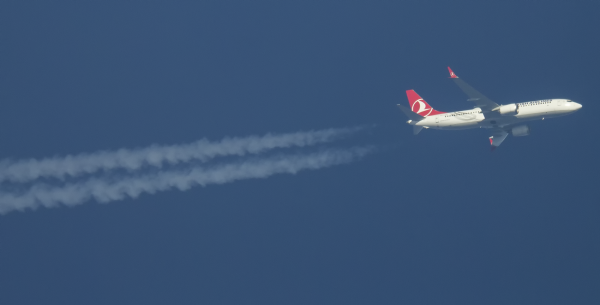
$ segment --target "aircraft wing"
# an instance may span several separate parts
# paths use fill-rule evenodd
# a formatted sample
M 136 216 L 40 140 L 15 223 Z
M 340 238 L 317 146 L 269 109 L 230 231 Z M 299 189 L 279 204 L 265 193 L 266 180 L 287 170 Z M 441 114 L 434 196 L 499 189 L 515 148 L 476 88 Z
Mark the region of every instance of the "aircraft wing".
M 466 93 L 469 98 L 469 101 L 475 102 L 476 106 L 480 108 L 485 112 L 491 111 L 495 108 L 500 106 L 488 98 L 472 87 L 460 78 L 448 67 L 449 73 L 450 71 L 450 76 L 453 80 L 459 87 L 462 90 Z

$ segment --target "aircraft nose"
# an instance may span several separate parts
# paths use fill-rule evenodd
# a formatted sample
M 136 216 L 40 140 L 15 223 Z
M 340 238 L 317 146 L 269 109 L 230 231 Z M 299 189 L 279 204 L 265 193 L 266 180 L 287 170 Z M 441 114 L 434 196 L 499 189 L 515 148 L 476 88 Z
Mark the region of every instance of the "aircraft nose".
M 574 106 L 573 104 L 574 107 L 573 107 L 575 111 L 581 109 L 582 107 L 582 105 L 576 102 L 573 102 Z

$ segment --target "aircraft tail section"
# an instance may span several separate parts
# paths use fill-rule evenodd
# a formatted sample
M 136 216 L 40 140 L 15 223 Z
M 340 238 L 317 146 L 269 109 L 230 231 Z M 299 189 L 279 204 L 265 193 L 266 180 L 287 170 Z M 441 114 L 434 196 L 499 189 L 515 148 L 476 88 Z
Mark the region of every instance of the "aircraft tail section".
M 408 90 L 406 91 L 411 111 L 423 117 L 431 116 L 445 113 L 436 110 L 432 107 L 422 98 L 413 90 Z
M 419 121 L 424 119 L 424 117 L 412 111 L 408 108 L 399 104 L 397 104 L 401 111 L 405 113 L 405 114 L 410 120 L 415 121 Z

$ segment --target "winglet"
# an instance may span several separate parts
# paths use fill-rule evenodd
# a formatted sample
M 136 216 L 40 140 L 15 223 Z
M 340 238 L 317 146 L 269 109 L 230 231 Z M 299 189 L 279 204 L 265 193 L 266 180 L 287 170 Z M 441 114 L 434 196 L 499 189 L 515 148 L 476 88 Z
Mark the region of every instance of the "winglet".
M 492 152 L 498 147 L 494 145 L 493 140 L 493 136 L 491 136 L 490 138 L 489 136 L 489 140 L 491 145 L 491 152 Z
M 448 67 L 449 72 L 450 74 L 450 78 L 458 78 L 458 76 L 456 76 L 456 74 L 452 71 L 450 67 Z
M 507 132 L 503 131 L 498 131 L 494 133 L 494 135 L 489 138 L 491 146 L 491 150 L 494 151 L 506 138 L 508 134 Z

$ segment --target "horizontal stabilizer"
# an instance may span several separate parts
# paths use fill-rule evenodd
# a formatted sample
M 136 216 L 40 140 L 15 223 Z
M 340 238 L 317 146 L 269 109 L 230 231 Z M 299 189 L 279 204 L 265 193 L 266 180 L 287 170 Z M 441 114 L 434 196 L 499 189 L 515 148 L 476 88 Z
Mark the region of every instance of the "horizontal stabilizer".
M 413 125 L 413 134 L 416 135 L 423 129 L 423 126 L 421 126 Z
M 403 111 L 408 118 L 414 121 L 419 121 L 426 118 L 412 111 L 408 108 L 399 104 L 397 106 Z

